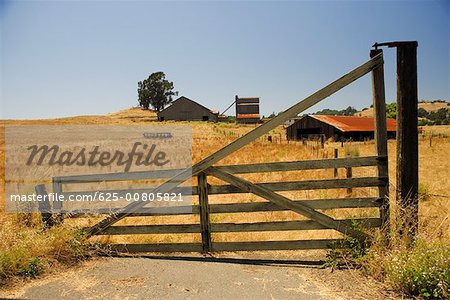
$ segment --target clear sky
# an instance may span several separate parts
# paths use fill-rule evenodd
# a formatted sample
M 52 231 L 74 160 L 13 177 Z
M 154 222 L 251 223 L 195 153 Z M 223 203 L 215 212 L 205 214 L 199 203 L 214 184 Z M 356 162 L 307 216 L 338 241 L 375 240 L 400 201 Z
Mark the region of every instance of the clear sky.
M 162 70 L 180 93 L 212 109 L 223 110 L 233 101 L 235 95 L 261 97 L 261 114 L 282 111 L 367 60 L 372 43 L 399 40 L 418 40 L 419 99 L 449 99 L 450 47 L 450 1 L 321 1 L 317 2 L 297 1 L 196 2 L 118 1 L 0 1 L 1 35 L 1 118 L 41 118 L 91 114 L 104 114 L 137 105 L 137 82 L 146 78 L 153 72 Z M 342 109 L 350 105 L 360 109 L 371 104 L 370 75 L 366 76 L 314 107 L 310 111 L 326 108 Z M 395 102 L 395 49 L 385 49 L 387 102 Z

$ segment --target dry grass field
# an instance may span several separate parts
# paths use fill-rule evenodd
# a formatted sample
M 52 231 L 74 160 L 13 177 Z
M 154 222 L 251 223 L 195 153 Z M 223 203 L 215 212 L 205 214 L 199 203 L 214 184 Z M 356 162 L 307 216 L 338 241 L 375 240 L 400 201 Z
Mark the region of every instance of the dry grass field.
M 419 168 L 420 190 L 420 235 L 427 241 L 450 241 L 450 155 L 450 126 L 435 126 L 425 128 L 419 140 L 420 163 Z M 0 212 L 0 241 L 0 252 L 9 253 L 0 257 L 0 272 L 5 276 L 10 275 L 14 267 L 7 264 L 18 264 L 26 262 L 29 256 L 14 261 L 10 250 L 19 245 L 24 248 L 34 247 L 33 253 L 39 257 L 39 247 L 45 248 L 41 257 L 58 249 L 59 253 L 65 253 L 68 261 L 75 250 L 66 247 L 64 242 L 72 239 L 73 227 L 93 225 L 99 218 L 66 220 L 63 230 L 58 229 L 42 234 L 34 227 L 25 223 L 38 224 L 37 215 L 30 221 L 27 216 L 8 214 Z M 314 142 L 306 147 L 300 143 L 285 141 L 284 128 L 280 127 L 270 133 L 275 139 L 273 143 L 269 143 L 266 136 L 250 144 L 223 160 L 218 164 L 242 164 L 264 162 L 306 160 L 310 159 L 331 158 L 335 148 L 339 148 L 339 156 L 367 156 L 375 154 L 373 141 L 348 143 L 342 148 L 340 143 L 326 142 L 324 149 L 313 150 Z M 4 126 L 10 124 L 106 124 L 137 125 L 150 124 L 155 121 L 155 113 L 136 108 L 100 116 L 85 116 L 45 120 L 4 120 L 0 132 L 0 174 L 2 181 L 0 202 L 4 203 Z M 188 126 L 192 126 L 193 134 L 193 164 L 256 127 L 254 125 L 239 125 L 228 123 L 176 122 Z M 213 241 L 291 240 L 296 239 L 316 239 L 340 237 L 339 233 L 330 230 L 302 231 L 238 233 L 213 233 Z M 333 169 L 295 172 L 279 172 L 247 175 L 241 176 L 255 182 L 269 182 L 333 178 Z M 305 218 L 292 212 L 256 213 L 211 215 L 211 222 L 251 222 L 293 220 L 300 220 Z M 172 235 L 145 235 L 102 237 L 96 239 L 101 242 L 121 242 L 134 243 L 157 242 L 200 242 L 200 234 L 174 234 Z M 179 224 L 198 223 L 198 216 L 163 216 L 161 217 L 136 217 L 123 219 L 117 224 Z M 282 194 L 293 199 L 319 199 L 345 197 L 346 189 L 282 192 Z M 331 216 L 340 219 L 351 217 L 365 217 L 378 216 L 378 209 L 341 209 L 326 212 Z M 247 194 L 210 196 L 210 203 L 223 203 L 264 201 L 256 196 Z M 389 140 L 389 166 L 391 203 L 395 210 L 395 140 Z M 354 168 L 353 177 L 373 176 L 377 173 L 373 167 Z M 376 196 L 375 188 L 358 188 L 353 190 L 352 196 Z M 344 178 L 346 170 L 339 170 L 339 177 Z M 209 183 L 221 183 L 221 181 L 211 178 Z M 441 133 L 440 137 L 428 138 L 436 133 Z M 170 121 L 165 124 L 176 124 Z

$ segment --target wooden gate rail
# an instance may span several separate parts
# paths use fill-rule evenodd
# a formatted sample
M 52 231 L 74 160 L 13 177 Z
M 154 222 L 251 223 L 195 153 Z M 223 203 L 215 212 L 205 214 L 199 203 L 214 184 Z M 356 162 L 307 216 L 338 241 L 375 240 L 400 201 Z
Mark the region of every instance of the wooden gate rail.
M 232 251 L 247 251 L 270 250 L 305 250 L 324 249 L 329 248 L 332 244 L 338 245 L 345 240 L 340 239 L 318 239 L 314 240 L 284 241 L 245 242 L 216 242 L 212 244 L 211 252 Z M 111 251 L 134 253 L 151 252 L 201 252 L 203 248 L 201 243 L 165 243 L 163 244 L 111 244 L 110 247 Z
M 311 208 L 324 210 L 333 209 L 366 208 L 381 207 L 383 200 L 382 198 L 377 198 L 366 197 L 362 198 L 343 198 L 312 200 L 291 200 L 295 202 L 306 202 Z M 216 214 L 227 213 L 263 212 L 285 211 L 289 211 L 289 209 L 281 207 L 271 202 L 253 202 L 251 203 L 239 203 L 211 204 L 209 205 L 210 213 Z M 180 215 L 200 214 L 199 205 L 194 205 L 190 206 L 162 207 L 144 207 L 138 212 L 133 213 L 127 216 L 129 217 Z M 91 210 L 76 210 L 64 213 L 69 214 L 71 218 L 80 218 L 104 214 L 116 214 L 120 209 L 97 209 L 94 214 Z M 188 210 L 192 207 L 192 211 Z
M 385 186 L 387 183 L 387 177 L 361 177 L 359 178 L 331 179 L 325 180 L 294 181 L 261 183 L 256 183 L 255 185 L 275 191 L 311 190 L 324 189 L 352 188 L 365 187 L 374 187 Z M 156 193 L 157 189 L 123 189 L 119 190 L 108 190 L 90 191 L 62 192 L 61 194 L 67 197 L 70 195 L 93 195 L 96 193 L 116 193 L 118 197 L 131 193 Z M 214 185 L 209 187 L 208 193 L 212 195 L 219 194 L 250 193 L 235 186 L 226 184 L 224 185 Z M 185 186 L 172 189 L 171 192 L 176 193 L 188 194 L 197 195 L 199 194 L 197 186 Z
M 211 233 L 236 232 L 250 232 L 273 231 L 311 230 L 316 230 L 331 229 L 312 220 L 302 220 L 300 221 L 288 221 L 266 222 L 240 223 L 214 223 L 208 224 L 201 222 L 201 224 L 209 225 Z M 121 235 L 144 234 L 165 234 L 188 233 L 202 233 L 203 229 L 197 224 L 171 224 L 169 225 L 129 225 L 113 226 L 109 227 L 103 231 L 98 235 Z M 340 223 L 344 223 L 357 222 L 359 226 L 366 228 L 371 228 L 378 227 L 382 224 L 380 218 L 358 218 L 352 219 L 335 220 Z
M 370 156 L 366 157 L 359 157 L 345 158 L 327 159 L 300 161 L 281 162 L 261 163 L 241 165 L 214 166 L 220 170 L 235 174 L 273 172 L 297 170 L 336 168 L 361 167 L 368 166 L 382 166 L 386 164 L 387 160 L 387 156 Z M 169 170 L 124 172 L 113 173 L 93 174 L 65 176 L 54 177 L 53 181 L 64 184 L 121 181 L 158 179 L 171 178 L 186 169 L 167 169 Z

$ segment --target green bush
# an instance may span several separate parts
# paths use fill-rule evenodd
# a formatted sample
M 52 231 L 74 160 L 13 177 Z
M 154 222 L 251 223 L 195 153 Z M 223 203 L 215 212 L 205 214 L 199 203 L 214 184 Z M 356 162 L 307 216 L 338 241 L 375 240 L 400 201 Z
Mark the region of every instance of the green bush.
M 327 267 L 331 267 L 332 269 L 350 265 L 358 265 L 361 259 L 363 259 L 367 253 L 368 249 L 368 245 L 361 239 L 361 236 L 357 237 L 353 237 L 347 236 L 340 242 L 336 242 L 332 243 L 329 251 L 327 252 L 325 266 Z M 349 220 L 347 223 L 348 226 L 354 230 L 363 231 L 363 226 L 355 220 Z
M 405 246 L 405 241 L 391 237 L 394 242 L 389 246 L 384 239 L 385 233 L 380 231 L 371 242 L 370 246 L 358 239 L 347 237 L 339 244 L 335 243 L 327 253 L 326 267 L 337 268 L 344 266 L 358 267 L 376 279 L 384 282 L 394 290 L 409 296 L 430 299 L 450 299 L 450 244 L 440 241 L 429 241 L 419 238 L 409 247 Z M 349 224 L 353 228 L 362 228 L 357 224 Z
M 412 296 L 440 299 L 448 299 L 450 296 L 450 246 L 443 243 L 428 243 L 422 240 L 418 240 L 411 249 L 403 249 L 389 252 L 384 254 L 383 263 L 386 282 L 395 289 Z

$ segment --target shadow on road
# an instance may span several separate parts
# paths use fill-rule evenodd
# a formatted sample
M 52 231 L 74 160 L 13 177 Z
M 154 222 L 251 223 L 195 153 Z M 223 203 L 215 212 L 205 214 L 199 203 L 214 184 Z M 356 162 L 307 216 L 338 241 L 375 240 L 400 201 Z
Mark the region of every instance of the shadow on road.
M 142 255 L 135 256 L 133 255 L 116 254 L 112 255 L 107 255 L 112 257 L 129 258 L 137 258 L 135 257 L 157 260 L 187 261 L 194 262 L 202 262 L 221 263 L 230 264 L 253 265 L 267 266 L 286 267 L 311 268 L 322 268 L 325 262 L 321 260 L 314 261 L 312 260 L 289 260 L 267 259 L 245 258 L 230 258 L 207 256 L 198 257 L 192 256 L 184 256 Z

